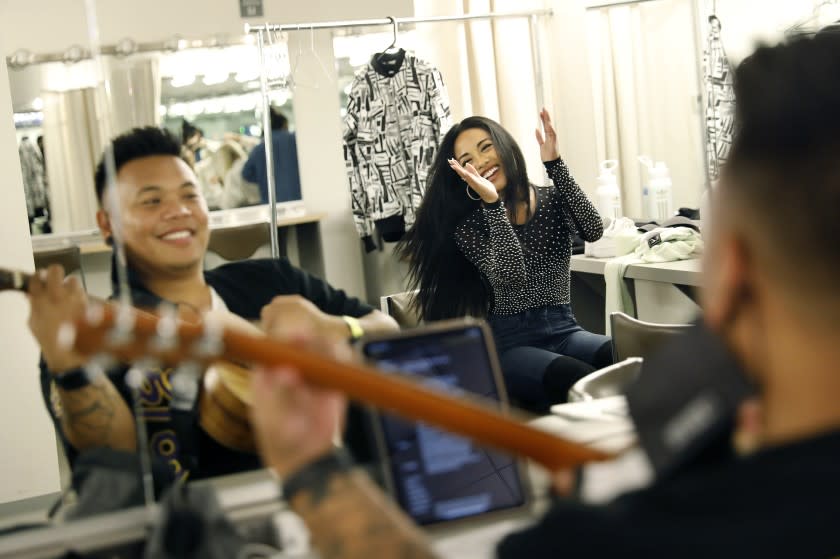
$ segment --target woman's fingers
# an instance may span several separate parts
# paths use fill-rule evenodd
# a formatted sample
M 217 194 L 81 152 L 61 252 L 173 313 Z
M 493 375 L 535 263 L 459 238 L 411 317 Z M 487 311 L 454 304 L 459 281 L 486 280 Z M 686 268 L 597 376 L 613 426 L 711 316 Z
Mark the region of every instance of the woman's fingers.
M 547 110 L 543 108 L 540 115 L 544 129 L 545 129 L 546 136 L 551 136 L 555 135 L 555 131 L 552 123 L 550 115 Z

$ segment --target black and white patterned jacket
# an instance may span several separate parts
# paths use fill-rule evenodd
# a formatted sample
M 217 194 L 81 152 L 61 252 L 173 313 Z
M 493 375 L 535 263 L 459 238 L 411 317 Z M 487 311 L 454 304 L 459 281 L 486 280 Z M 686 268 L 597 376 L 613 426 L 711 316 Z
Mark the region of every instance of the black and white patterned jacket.
M 374 222 L 396 216 L 403 216 L 407 228 L 412 223 L 425 191 L 427 174 L 436 154 L 440 141 L 452 124 L 448 97 L 440 72 L 430 64 L 406 51 L 402 65 L 392 78 L 377 72 L 375 59 L 357 72 L 351 86 L 344 124 L 344 157 L 351 190 L 353 216 L 358 235 L 364 239 L 371 236 Z

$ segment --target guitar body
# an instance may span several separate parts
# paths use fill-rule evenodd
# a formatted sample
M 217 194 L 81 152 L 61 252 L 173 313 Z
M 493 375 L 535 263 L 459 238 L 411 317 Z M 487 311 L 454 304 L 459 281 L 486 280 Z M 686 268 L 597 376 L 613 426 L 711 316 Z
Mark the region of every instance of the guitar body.
M 223 446 L 240 452 L 255 453 L 256 449 L 253 432 L 250 424 L 249 413 L 252 401 L 250 387 L 250 371 L 240 366 L 227 362 L 218 362 L 208 367 L 203 377 L 199 403 L 199 424 L 206 433 Z
M 246 367 L 227 361 L 217 361 L 208 367 L 203 378 L 199 403 L 199 424 L 205 432 L 222 445 L 233 450 L 249 453 L 255 453 L 256 449 L 253 432 L 250 423 L 250 408 L 252 403 L 250 371 Z M 224 329 L 264 338 L 264 332 L 256 325 L 238 316 L 226 311 L 211 311 L 205 315 L 204 320 L 212 320 L 224 326 Z

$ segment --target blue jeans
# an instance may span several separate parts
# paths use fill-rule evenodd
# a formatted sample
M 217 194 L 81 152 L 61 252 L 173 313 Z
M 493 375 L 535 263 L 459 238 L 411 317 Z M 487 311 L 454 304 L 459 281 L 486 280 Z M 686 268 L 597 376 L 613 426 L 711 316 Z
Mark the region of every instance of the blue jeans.
M 565 401 L 568 390 L 578 379 L 595 370 L 611 363 L 611 338 L 586 331 L 578 325 L 569 304 L 528 309 L 515 315 L 491 315 L 489 320 L 494 336 L 509 394 L 522 406 L 538 413 L 545 412 L 551 404 Z

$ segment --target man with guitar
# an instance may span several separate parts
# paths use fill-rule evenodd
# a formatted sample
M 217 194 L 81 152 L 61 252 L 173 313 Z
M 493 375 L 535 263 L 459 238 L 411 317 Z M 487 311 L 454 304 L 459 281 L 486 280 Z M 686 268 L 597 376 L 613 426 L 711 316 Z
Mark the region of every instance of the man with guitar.
M 107 243 L 123 247 L 127 264 L 127 285 L 133 306 L 155 310 L 163 301 L 173 304 L 182 318 L 195 319 L 207 312 L 227 313 L 248 321 L 258 321 L 264 309 L 271 309 L 273 328 L 285 334 L 311 332 L 337 339 L 357 338 L 363 333 L 398 329 L 396 322 L 381 312 L 291 265 L 286 259 L 239 261 L 204 272 L 203 261 L 209 238 L 207 207 L 191 167 L 182 159 L 180 143 L 163 129 L 151 127 L 135 129 L 114 139 L 111 145 L 115 166 L 115 188 L 108 188 L 105 155 L 95 171 L 95 184 L 100 207 L 96 218 Z M 87 374 L 83 357 L 59 345 L 57 335 L 61 323 L 83 312 L 89 301 L 75 277 L 65 278 L 61 267 L 54 266 L 35 275 L 28 284 L 31 307 L 29 326 L 42 348 L 41 379 L 45 398 L 72 463 L 79 452 L 97 447 L 133 452 L 137 445 L 137 428 L 124 366 L 111 367 L 103 375 Z M 193 479 L 260 467 L 256 454 L 228 448 L 199 428 L 194 415 L 179 416 L 170 407 L 173 396 L 171 369 L 144 371 L 145 377 L 138 390 L 140 409 L 152 457 L 167 464 L 170 475 Z M 120 290 L 115 257 L 113 275 L 115 296 Z
M 735 76 L 737 132 L 721 182 L 714 194 L 704 274 L 703 327 L 687 338 L 692 355 L 675 359 L 668 369 L 670 388 L 680 387 L 687 368 L 700 369 L 700 377 L 741 385 L 747 378 L 758 386 L 761 421 L 759 447 L 746 456 L 721 453 L 659 478 L 648 488 L 628 493 L 601 507 L 559 500 L 534 526 L 504 539 L 497 550 L 503 558 L 709 558 L 824 558 L 840 556 L 840 476 L 836 475 L 840 456 L 840 278 L 840 222 L 837 218 L 840 194 L 840 33 L 823 32 L 774 47 L 761 47 L 740 65 Z M 254 377 L 256 437 L 264 462 L 283 478 L 285 498 L 305 521 L 322 558 L 430 557 L 434 554 L 419 530 L 332 446 L 331 433 L 345 406 L 343 395 L 306 385 L 297 370 L 285 369 L 258 372 Z M 677 442 L 717 411 L 712 407 L 696 408 L 659 434 Z M 263 318 L 270 335 L 284 336 L 280 314 L 269 310 Z M 714 353 L 700 352 L 700 340 L 713 340 Z M 654 395 L 665 405 L 672 392 L 664 389 Z M 715 388 L 709 380 L 696 394 L 698 398 Z M 725 370 L 713 370 L 709 363 L 727 362 Z

